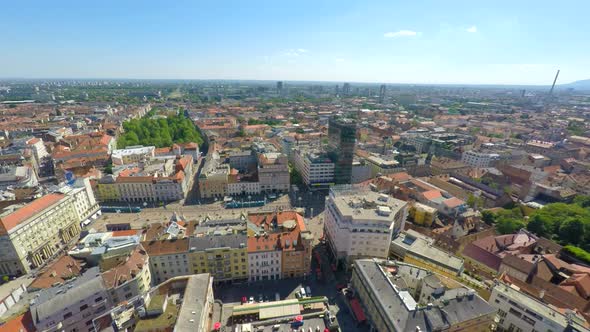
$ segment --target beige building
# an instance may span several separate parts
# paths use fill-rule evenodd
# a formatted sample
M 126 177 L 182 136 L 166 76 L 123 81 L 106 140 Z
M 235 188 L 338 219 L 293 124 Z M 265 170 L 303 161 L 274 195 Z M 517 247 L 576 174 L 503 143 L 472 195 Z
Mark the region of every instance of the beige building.
M 202 198 L 214 198 L 212 197 L 222 198 L 227 195 L 227 187 L 229 179 L 230 169 L 229 164 L 220 164 L 219 156 L 214 152 L 212 156 L 207 158 L 198 179 L 200 194 Z
M 0 274 L 19 275 L 28 273 L 33 268 L 38 267 L 51 258 L 53 254 L 65 246 L 74 239 L 77 239 L 81 229 L 80 225 L 81 221 L 73 196 L 60 193 L 51 193 L 24 205 L 15 205 L 5 208 L 0 215 Z
M 102 277 L 107 288 L 111 299 L 114 304 L 129 300 L 134 297 L 144 294 L 150 290 L 151 280 L 151 275 L 149 265 L 149 258 L 146 252 L 140 244 L 137 248 L 125 257 L 125 261 L 119 265 L 103 273 Z
M 189 263 L 188 255 L 189 245 L 189 238 L 183 238 L 185 239 L 161 240 L 155 240 L 142 242 L 142 245 L 145 249 L 149 257 L 150 267 L 154 283 L 160 283 L 165 281 L 170 278 L 188 275 L 192 273 L 192 268 Z
M 261 153 L 258 157 L 258 175 L 260 186 L 260 190 L 263 192 L 288 192 L 290 184 L 290 179 L 287 156 L 280 153 Z

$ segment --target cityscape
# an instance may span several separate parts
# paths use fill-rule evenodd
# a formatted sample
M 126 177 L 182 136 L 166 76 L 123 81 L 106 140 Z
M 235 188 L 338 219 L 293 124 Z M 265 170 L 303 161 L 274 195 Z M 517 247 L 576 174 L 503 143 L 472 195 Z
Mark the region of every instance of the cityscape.
M 9 32 L 0 72 L 0 332 L 590 332 L 590 72 L 584 35 L 588 5 L 534 8 L 520 3 L 501 5 L 414 4 L 288 3 L 160 4 L 62 4 L 5 5 L 3 29 Z M 544 26 L 555 10 L 555 27 Z M 550 43 L 559 51 L 544 52 Z

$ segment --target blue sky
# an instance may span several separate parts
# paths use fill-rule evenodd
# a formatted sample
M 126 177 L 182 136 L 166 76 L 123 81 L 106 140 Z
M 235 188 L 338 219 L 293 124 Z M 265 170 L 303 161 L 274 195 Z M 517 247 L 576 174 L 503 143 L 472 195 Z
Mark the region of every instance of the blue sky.
M 560 83 L 590 78 L 590 1 L 503 0 L 485 1 L 347 1 L 280 1 L 39 1 L 16 1 L 0 0 L 0 77 L 143 78 L 309 80 L 365 82 L 414 83 L 550 84 L 557 69 L 561 69 Z

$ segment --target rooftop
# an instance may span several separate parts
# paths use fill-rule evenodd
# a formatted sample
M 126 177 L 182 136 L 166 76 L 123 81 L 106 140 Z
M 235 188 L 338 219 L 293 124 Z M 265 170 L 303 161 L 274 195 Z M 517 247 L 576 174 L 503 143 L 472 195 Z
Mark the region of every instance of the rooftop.
M 33 217 L 42 212 L 46 209 L 56 204 L 66 196 L 62 194 L 52 193 L 37 199 L 13 211 L 10 206 L 4 209 L 4 210 L 0 215 L 0 233 L 7 232 L 19 225 L 20 223 L 25 221 L 32 217 Z
M 407 203 L 403 201 L 393 198 L 385 194 L 380 194 L 375 192 L 362 190 L 358 191 L 350 191 L 346 192 L 338 191 L 332 191 L 329 198 L 332 200 L 342 216 L 356 220 L 369 220 L 377 222 L 384 222 L 391 223 L 399 212 Z

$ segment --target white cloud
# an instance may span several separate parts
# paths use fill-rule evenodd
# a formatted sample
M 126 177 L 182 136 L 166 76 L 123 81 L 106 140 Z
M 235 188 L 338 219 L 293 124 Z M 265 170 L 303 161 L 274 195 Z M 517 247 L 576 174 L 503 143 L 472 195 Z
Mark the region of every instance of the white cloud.
M 298 49 L 291 49 L 283 50 L 280 54 L 284 56 L 291 57 L 297 57 L 305 54 L 309 52 L 309 50 L 301 48 L 296 48 Z
M 467 32 L 472 33 L 476 33 L 477 31 L 477 27 L 474 25 L 466 29 Z
M 386 32 L 384 35 L 385 38 L 390 38 L 407 37 L 411 37 L 416 36 L 420 34 L 420 32 L 418 32 L 410 30 L 398 30 L 400 31 L 392 32 Z

